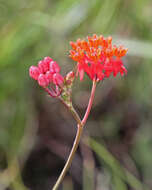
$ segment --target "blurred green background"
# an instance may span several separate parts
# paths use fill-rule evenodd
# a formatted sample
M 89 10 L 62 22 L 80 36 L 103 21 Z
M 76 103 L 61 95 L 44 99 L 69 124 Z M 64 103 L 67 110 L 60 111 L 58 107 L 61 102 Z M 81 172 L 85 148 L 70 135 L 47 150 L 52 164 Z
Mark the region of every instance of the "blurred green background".
M 108 79 L 98 85 L 94 105 L 87 123 L 85 132 L 75 158 L 71 167 L 60 188 L 64 190 L 129 190 L 152 189 L 152 79 L 152 0 L 51 0 L 0 0 L 0 190 L 49 190 L 55 182 L 63 167 L 69 153 L 74 137 L 76 130 L 75 123 L 71 115 L 60 102 L 47 96 L 34 80 L 29 78 L 28 71 L 30 65 L 34 65 L 45 56 L 50 56 L 59 63 L 62 68 L 62 75 L 71 70 L 75 64 L 68 58 L 68 52 L 70 48 L 69 41 L 79 38 L 83 38 L 94 33 L 99 34 L 103 34 L 105 37 L 111 35 L 116 44 L 122 44 L 129 49 L 129 50 L 124 62 L 128 70 L 128 75 L 122 78 L 120 77 Z M 73 101 L 76 109 L 82 117 L 86 108 L 91 86 L 91 82 L 86 75 L 82 83 L 76 79 L 73 90 Z

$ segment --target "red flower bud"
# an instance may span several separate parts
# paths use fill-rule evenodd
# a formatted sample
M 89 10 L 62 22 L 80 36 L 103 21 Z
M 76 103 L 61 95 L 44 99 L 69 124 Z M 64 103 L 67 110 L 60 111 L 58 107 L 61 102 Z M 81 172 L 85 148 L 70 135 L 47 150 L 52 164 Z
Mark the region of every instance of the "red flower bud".
M 49 70 L 49 62 L 42 60 L 43 61 L 39 61 L 38 65 L 38 69 L 39 68 L 41 73 L 43 73 L 43 74 Z
M 45 57 L 43 61 L 49 64 L 52 60 L 53 62 L 53 59 L 48 56 L 49 57 Z
M 33 79 L 37 80 L 39 85 L 43 87 L 52 97 L 56 97 L 60 95 L 61 93 L 62 85 L 64 81 L 64 77 L 59 74 L 60 70 L 60 68 L 58 64 L 49 57 L 45 57 L 43 60 L 39 61 L 38 66 L 31 66 L 29 70 L 29 74 Z M 51 83 L 53 83 L 56 87 L 57 88 L 52 91 L 50 91 L 49 88 L 45 88 Z M 54 85 L 50 86 L 50 90 L 52 88 L 53 90 L 53 86 Z
M 40 75 L 40 71 L 38 67 L 34 66 L 31 66 L 29 69 L 29 73 L 30 77 L 36 80 L 37 80 L 39 75 Z
M 55 73 L 59 73 L 60 72 L 60 68 L 58 64 L 54 61 L 51 61 L 50 66 L 50 72 L 54 74 Z
M 55 73 L 53 76 L 53 82 L 56 86 L 57 85 L 61 86 L 63 84 L 64 78 L 62 77 L 63 76 L 58 73 Z
M 46 75 L 42 74 L 40 74 L 38 78 L 38 82 L 40 86 L 44 87 L 48 86 L 50 82 L 49 79 L 47 79 Z
M 47 79 L 51 82 L 52 82 L 53 78 L 53 74 L 49 71 L 47 71 L 45 75 Z

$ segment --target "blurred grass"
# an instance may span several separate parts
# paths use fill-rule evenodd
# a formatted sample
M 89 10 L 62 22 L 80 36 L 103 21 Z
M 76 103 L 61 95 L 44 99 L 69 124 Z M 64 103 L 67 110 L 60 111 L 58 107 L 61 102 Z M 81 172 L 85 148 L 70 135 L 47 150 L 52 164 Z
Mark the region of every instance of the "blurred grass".
M 114 184 L 116 185 L 116 189 L 123 189 L 125 190 L 127 188 L 124 182 L 125 182 L 131 186 L 133 188 L 137 190 L 148 190 L 148 188 L 143 184 L 135 177 L 124 168 L 121 165 L 107 150 L 100 142 L 100 144 L 94 140 L 92 139 L 90 139 L 90 147 L 96 152 L 99 157 L 101 164 L 104 160 L 104 162 L 110 169 L 113 176 Z
M 138 115 L 139 125 L 133 141 L 133 145 L 130 153 L 134 158 L 141 172 L 143 181 L 152 187 L 151 179 L 152 175 L 151 163 L 152 159 L 151 145 L 152 141 L 151 118 L 151 110 L 152 106 L 151 97 L 152 91 L 151 84 L 152 68 L 151 64 L 152 36 L 152 25 L 151 21 L 152 11 L 152 2 L 149 0 L 144 1 L 140 0 L 127 1 L 119 0 L 96 0 L 92 1 L 86 0 L 59 0 L 55 1 L 27 0 L 10 0 L 8 1 L 0 0 L 0 109 L 0 165 L 2 172 L 14 158 L 26 160 L 33 143 L 28 143 L 32 137 L 28 134 L 34 134 L 33 141 L 37 141 L 35 135 L 38 122 L 37 108 L 35 105 L 35 93 L 38 97 L 42 90 L 28 77 L 28 69 L 30 65 L 35 64 L 40 59 L 48 55 L 60 62 L 64 73 L 72 68 L 72 64 L 68 58 L 69 40 L 75 40 L 79 37 L 84 37 L 93 33 L 108 35 L 114 36 L 116 43 L 120 43 L 125 45 L 129 48 L 128 55 L 130 56 L 125 62 L 128 68 L 128 78 L 121 81 L 118 79 L 116 84 L 106 82 L 98 89 L 97 96 L 105 98 L 102 94 L 107 93 L 109 89 L 106 85 L 114 85 L 117 90 L 118 95 L 118 111 L 113 109 L 107 113 L 100 117 L 102 121 L 103 127 L 101 137 L 114 138 L 119 139 L 118 130 L 120 121 L 126 112 L 131 110 L 130 104 L 133 104 Z M 128 189 L 121 179 L 114 176 L 112 181 L 115 185 L 115 189 Z M 83 84 L 78 84 L 76 90 L 74 87 L 74 96 L 78 96 L 78 91 L 82 91 Z M 11 187 L 12 189 L 21 190 L 20 183 L 18 179 Z M 111 118 L 111 124 L 116 127 L 110 129 L 108 119 Z M 104 154 L 107 164 L 110 165 L 110 161 L 108 161 L 108 157 Z M 87 88 L 89 87 L 88 80 L 86 79 Z M 97 103 L 103 102 L 101 98 Z M 101 130 L 99 127 L 97 133 Z M 95 117 L 93 121 L 95 124 Z

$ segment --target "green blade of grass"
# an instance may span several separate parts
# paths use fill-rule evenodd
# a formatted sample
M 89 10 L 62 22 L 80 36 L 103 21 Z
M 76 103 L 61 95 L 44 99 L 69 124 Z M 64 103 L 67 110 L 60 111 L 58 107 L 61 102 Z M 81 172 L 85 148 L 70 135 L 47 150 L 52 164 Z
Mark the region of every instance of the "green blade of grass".
M 93 150 L 99 157 L 99 158 L 102 163 L 104 162 L 113 172 L 114 173 L 120 177 L 120 179 L 121 179 L 127 183 L 132 187 L 137 190 L 149 190 L 147 186 L 146 188 L 146 185 L 142 184 L 139 180 L 124 168 L 123 168 L 117 160 L 113 157 L 111 153 L 107 151 L 105 147 L 101 144 L 100 144 L 93 139 L 90 138 L 89 143 L 90 141 L 90 145 L 89 145 Z

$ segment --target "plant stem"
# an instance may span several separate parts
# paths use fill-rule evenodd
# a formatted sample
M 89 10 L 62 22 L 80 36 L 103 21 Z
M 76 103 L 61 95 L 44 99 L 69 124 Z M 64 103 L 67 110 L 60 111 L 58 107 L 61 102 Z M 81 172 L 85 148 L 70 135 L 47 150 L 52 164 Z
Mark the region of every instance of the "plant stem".
M 83 127 L 78 127 L 76 136 L 74 142 L 74 143 L 69 156 L 67 161 L 58 179 L 52 190 L 57 190 L 57 189 L 64 177 L 66 173 L 70 166 L 76 151 L 79 144 L 80 139 L 83 129 Z
M 95 93 L 96 85 L 96 80 L 93 80 L 93 83 L 90 97 L 87 109 L 83 118 L 82 123 L 84 126 L 86 122 L 88 117 L 89 116 L 93 101 Z
M 83 129 L 83 127 L 85 124 L 89 115 L 92 105 L 94 97 L 96 85 L 96 81 L 93 81 L 92 90 L 91 89 L 91 94 L 86 112 L 82 121 L 81 120 L 79 116 L 73 107 L 69 107 L 63 100 L 62 98 L 59 98 L 62 102 L 71 112 L 73 116 L 77 123 L 77 131 L 76 136 L 74 141 L 73 146 L 71 150 L 70 154 L 66 163 L 57 181 L 52 190 L 57 190 L 58 187 L 62 181 L 64 177 L 72 162 L 74 156 L 79 144 L 81 136 Z

